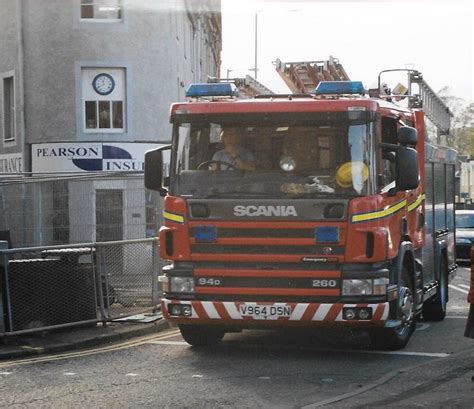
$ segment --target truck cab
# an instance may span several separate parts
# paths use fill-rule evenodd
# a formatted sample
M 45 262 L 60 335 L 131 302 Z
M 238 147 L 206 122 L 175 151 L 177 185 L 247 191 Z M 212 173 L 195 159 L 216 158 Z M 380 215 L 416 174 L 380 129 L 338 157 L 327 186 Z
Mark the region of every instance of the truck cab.
M 199 85 L 188 90 L 189 102 L 174 104 L 170 110 L 173 129 L 169 178 L 164 177 L 162 169 L 162 149 L 146 153 L 145 161 L 145 185 L 164 194 L 164 225 L 160 231 L 160 255 L 174 262 L 164 268 L 160 280 L 164 294 L 162 309 L 165 317 L 179 326 L 185 340 L 194 345 L 211 344 L 219 341 L 226 332 L 250 328 L 337 326 L 353 326 L 367 329 L 376 346 L 393 349 L 405 346 L 414 329 L 416 318 L 423 310 L 434 319 L 444 319 L 448 274 L 448 257 L 443 265 L 444 281 L 423 271 L 423 249 L 426 243 L 424 112 L 401 108 L 386 100 L 367 97 L 361 82 L 321 82 L 314 96 L 271 96 L 243 100 L 235 97 L 232 84 Z M 221 136 L 230 129 L 238 135 L 239 149 L 250 154 L 255 166 L 250 170 L 232 164 L 224 166 L 216 160 L 216 152 L 226 150 Z M 445 292 L 439 297 L 441 285 Z

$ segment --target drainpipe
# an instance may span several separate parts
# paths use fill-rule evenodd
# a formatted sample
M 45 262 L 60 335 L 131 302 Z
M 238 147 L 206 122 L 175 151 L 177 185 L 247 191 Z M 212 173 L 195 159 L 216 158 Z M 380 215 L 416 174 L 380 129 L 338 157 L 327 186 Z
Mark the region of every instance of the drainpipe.
M 15 102 L 16 111 L 15 114 L 15 121 L 18 117 L 17 114 L 19 114 L 20 127 L 19 128 L 19 141 L 21 145 L 21 149 L 23 161 L 22 166 L 22 172 L 25 172 L 27 163 L 26 158 L 27 153 L 26 148 L 25 125 L 25 118 L 24 111 L 25 107 L 24 84 L 24 47 L 23 24 L 23 0 L 16 0 L 16 6 L 17 10 L 16 17 L 17 34 L 18 44 L 18 87 L 19 93 L 18 97 L 19 107 L 19 113 Z M 26 243 L 26 235 L 25 190 L 26 187 L 23 183 L 22 187 L 23 217 L 23 243 Z M 28 170 L 31 170 L 28 163 Z
M 22 166 L 22 170 L 24 173 L 27 163 L 26 158 L 28 153 L 26 149 L 25 120 L 25 116 L 24 112 L 25 108 L 24 81 L 24 40 L 23 17 L 23 0 L 16 0 L 17 13 L 16 14 L 16 20 L 18 44 L 18 86 L 19 94 L 18 98 L 19 106 L 19 113 L 16 109 L 16 119 L 19 116 L 20 125 L 19 130 L 19 137 L 21 145 L 23 161 Z M 30 167 L 28 163 L 28 168 Z

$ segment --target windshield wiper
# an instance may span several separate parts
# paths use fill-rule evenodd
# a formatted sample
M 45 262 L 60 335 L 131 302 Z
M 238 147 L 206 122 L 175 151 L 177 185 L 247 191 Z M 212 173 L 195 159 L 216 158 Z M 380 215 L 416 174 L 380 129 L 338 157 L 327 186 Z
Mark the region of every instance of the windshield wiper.
M 291 199 L 298 198 L 326 198 L 335 199 L 333 198 L 342 199 L 346 199 L 355 197 L 359 197 L 356 195 L 352 195 L 336 193 L 335 193 L 310 192 L 312 193 L 304 193 L 294 194 L 292 195 L 288 194 L 284 197 Z
M 231 197 L 233 198 L 237 196 L 253 197 L 257 198 L 262 197 L 276 197 L 275 193 L 271 192 L 259 192 L 239 191 L 227 191 L 223 192 L 214 192 L 204 196 L 206 198 L 222 198 Z

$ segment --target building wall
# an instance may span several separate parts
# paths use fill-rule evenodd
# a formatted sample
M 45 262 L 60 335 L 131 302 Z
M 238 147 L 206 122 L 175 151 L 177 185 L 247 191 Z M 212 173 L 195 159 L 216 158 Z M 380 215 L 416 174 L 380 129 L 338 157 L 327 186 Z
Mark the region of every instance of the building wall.
M 189 83 L 217 75 L 220 62 L 220 14 L 212 15 L 202 13 L 211 10 L 220 10 L 220 1 L 191 2 L 184 0 L 157 1 L 153 0 L 123 0 L 123 20 L 119 22 L 107 22 L 85 21 L 80 19 L 80 0 L 0 0 L 1 11 L 0 26 L 2 33 L 0 37 L 0 73 L 18 70 L 18 31 L 23 34 L 25 114 L 26 143 L 89 141 L 162 142 L 170 140 L 169 107 L 172 102 L 183 100 L 185 88 Z M 123 69 L 126 77 L 124 88 L 126 96 L 126 129 L 122 132 L 84 132 L 83 119 L 83 92 L 81 70 L 88 67 L 105 71 L 109 68 Z M 16 5 L 22 2 L 23 15 L 18 18 Z M 0 154 L 8 151 L 0 148 Z M 17 26 L 17 22 L 21 23 L 21 30 Z
M 22 123 L 21 74 L 21 37 L 19 11 L 21 4 L 19 0 L 0 0 L 0 172 L 7 171 L 13 172 L 23 170 L 23 154 Z M 13 77 L 14 81 L 15 106 L 16 110 L 14 117 L 14 123 L 16 131 L 16 139 L 6 142 L 4 141 L 4 78 Z
M 122 17 L 116 21 L 81 19 L 81 0 L 0 0 L 0 174 L 22 171 L 40 173 L 42 168 L 34 169 L 31 149 L 48 148 L 50 153 L 48 172 L 76 159 L 67 155 L 75 147 L 84 150 L 92 144 L 118 152 L 117 163 L 124 159 L 123 152 L 141 152 L 151 144 L 159 144 L 170 141 L 169 107 L 171 103 L 185 100 L 185 89 L 191 82 L 206 81 L 208 76 L 218 76 L 220 70 L 221 31 L 220 0 L 122 0 Z M 115 176 L 112 181 L 101 180 L 67 181 L 64 177 L 33 184 L 25 178 L 10 186 L 0 184 L 0 198 L 4 217 L 0 221 L 0 230 L 9 231 L 14 247 L 96 241 L 99 234 L 108 235 L 96 225 L 96 217 L 104 214 L 97 204 L 98 200 L 106 206 L 122 192 L 123 211 L 113 213 L 121 219 L 110 225 L 112 239 L 139 238 L 155 234 L 161 211 L 161 201 L 149 200 L 150 192 L 145 191 L 141 175 L 134 178 Z M 3 79 L 7 75 L 15 78 L 15 140 L 6 143 L 3 137 Z M 107 103 L 110 110 L 125 111 L 123 121 L 110 121 L 107 129 L 100 128 L 101 105 Z M 100 95 L 92 83 L 99 73 L 112 76 L 115 87 L 109 94 Z M 95 121 L 85 121 L 86 106 L 97 108 Z M 133 155 L 129 159 L 137 164 L 144 159 Z M 79 171 L 87 173 L 88 161 Z M 67 152 L 58 159 L 55 152 Z M 137 149 L 127 149 L 133 143 Z

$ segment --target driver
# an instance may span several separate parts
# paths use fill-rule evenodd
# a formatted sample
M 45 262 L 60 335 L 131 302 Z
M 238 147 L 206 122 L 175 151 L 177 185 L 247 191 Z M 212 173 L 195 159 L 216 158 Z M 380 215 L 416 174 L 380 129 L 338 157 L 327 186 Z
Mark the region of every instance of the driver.
M 224 147 L 223 149 L 216 152 L 212 158 L 212 162 L 222 162 L 220 163 L 215 163 L 211 164 L 211 169 L 216 170 L 220 169 L 225 170 L 239 169 L 240 170 L 255 170 L 255 160 L 253 154 L 248 150 L 240 146 L 240 136 L 237 129 L 233 128 L 227 128 L 221 132 L 221 137 Z

